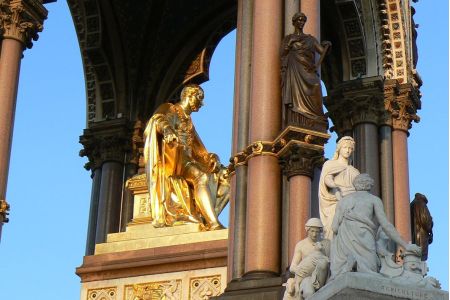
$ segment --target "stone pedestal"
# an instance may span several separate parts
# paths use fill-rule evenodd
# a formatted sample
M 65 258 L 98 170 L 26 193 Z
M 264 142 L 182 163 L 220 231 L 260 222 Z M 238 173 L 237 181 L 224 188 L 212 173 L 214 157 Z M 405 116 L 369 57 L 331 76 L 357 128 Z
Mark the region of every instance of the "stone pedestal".
M 245 277 L 240 280 L 234 280 L 229 283 L 225 291 L 221 296 L 212 298 L 216 300 L 261 300 L 282 299 L 284 291 L 284 287 L 282 287 L 282 277 L 262 278 L 255 278 L 251 279 Z
M 133 198 L 134 207 L 132 221 L 128 223 L 124 232 L 113 233 L 107 234 L 105 242 L 96 244 L 94 255 L 86 255 L 81 266 L 77 268 L 76 273 L 81 279 L 81 300 L 93 300 L 97 299 L 112 300 L 159 299 L 206 299 L 223 293 L 227 282 L 227 268 L 228 230 L 203 231 L 202 224 L 187 224 L 169 227 L 155 228 L 151 223 L 151 212 L 145 174 L 134 176 L 125 183 Z
M 403 285 L 396 283 L 392 283 L 391 279 L 360 273 L 347 273 L 338 277 L 334 280 L 326 285 L 311 297 L 307 300 L 322 300 L 326 299 L 339 300 L 404 300 L 408 299 L 421 300 L 441 300 L 448 299 L 448 292 L 436 289 L 426 289 L 411 285 Z
M 165 291 L 170 292 L 177 299 L 206 299 L 203 297 L 220 295 L 226 287 L 228 230 L 201 232 L 198 225 L 182 225 L 174 227 L 156 228 L 149 224 L 128 225 L 126 232 L 109 234 L 106 243 L 96 245 L 95 255 L 85 256 L 82 265 L 75 271 L 82 281 L 81 294 L 81 300 L 105 299 L 109 300 L 162 299 Z

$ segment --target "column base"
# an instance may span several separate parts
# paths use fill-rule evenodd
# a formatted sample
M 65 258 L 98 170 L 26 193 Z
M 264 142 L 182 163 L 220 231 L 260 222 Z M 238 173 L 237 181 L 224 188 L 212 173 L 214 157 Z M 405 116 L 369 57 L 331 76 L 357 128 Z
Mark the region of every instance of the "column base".
M 209 298 L 216 300 L 255 300 L 275 300 L 282 299 L 285 288 L 282 285 L 282 278 L 278 276 L 274 277 L 273 274 L 264 272 L 260 272 L 256 273 L 251 273 L 247 274 L 241 279 L 231 281 L 228 285 L 223 294 L 217 297 Z

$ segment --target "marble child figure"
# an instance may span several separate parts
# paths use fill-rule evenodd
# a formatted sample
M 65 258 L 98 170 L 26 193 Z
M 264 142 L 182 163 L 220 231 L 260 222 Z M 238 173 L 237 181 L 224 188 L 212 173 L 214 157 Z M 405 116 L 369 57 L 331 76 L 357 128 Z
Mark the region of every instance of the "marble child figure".
M 333 234 L 331 227 L 335 213 L 336 205 L 341 198 L 355 191 L 353 184 L 353 180 L 360 172 L 350 164 L 350 157 L 354 149 L 355 143 L 352 137 L 348 136 L 344 136 L 339 140 L 333 157 L 324 163 L 319 182 L 319 204 L 320 218 L 324 226 L 324 237 L 328 239 L 333 239 Z
M 290 288 L 294 283 L 294 288 L 290 289 L 292 296 L 296 295 L 297 299 L 303 299 L 313 294 L 321 287 L 325 284 L 328 277 L 329 261 L 328 257 L 330 252 L 330 241 L 322 238 L 322 234 L 323 226 L 319 218 L 310 218 L 305 225 L 307 233 L 307 237 L 296 244 L 292 261 L 290 267 L 290 272 L 295 274 L 295 283 L 290 282 Z M 289 299 L 286 295 L 285 299 Z

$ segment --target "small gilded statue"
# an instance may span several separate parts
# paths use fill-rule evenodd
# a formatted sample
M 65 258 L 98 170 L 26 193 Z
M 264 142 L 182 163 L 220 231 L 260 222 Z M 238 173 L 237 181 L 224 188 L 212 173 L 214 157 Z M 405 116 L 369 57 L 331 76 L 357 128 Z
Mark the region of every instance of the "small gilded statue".
M 297 125 L 301 125 L 302 121 L 294 121 L 297 119 L 307 119 L 317 123 L 328 124 L 323 111 L 322 102 L 321 82 L 317 70 L 331 45 L 330 41 L 324 41 L 320 44 L 315 37 L 303 32 L 303 28 L 306 22 L 307 18 L 305 14 L 300 12 L 295 14 L 291 20 L 295 29 L 294 33 L 287 35 L 282 42 L 281 61 L 282 95 L 285 123 Z M 316 64 L 315 58 L 316 52 L 321 56 Z
M 411 218 L 411 222 L 412 242 L 420 246 L 422 250 L 422 261 L 426 261 L 428 257 L 428 246 L 432 243 L 433 239 L 433 223 L 431 215 L 429 210 L 427 206 L 428 201 L 425 195 L 420 193 L 416 193 L 414 198 L 410 205 Z
M 204 225 L 205 230 L 214 230 L 223 228 L 218 220 L 218 216 L 229 200 L 229 185 L 227 169 L 221 164 L 217 155 L 207 151 L 196 131 L 191 118 L 191 113 L 199 110 L 203 104 L 204 93 L 200 86 L 191 84 L 182 89 L 180 102 L 175 104 L 167 103 L 160 105 L 147 124 L 144 135 L 145 139 L 144 154 L 146 169 L 146 177 L 150 198 L 152 222 L 155 227 L 161 227 L 189 223 L 198 223 Z

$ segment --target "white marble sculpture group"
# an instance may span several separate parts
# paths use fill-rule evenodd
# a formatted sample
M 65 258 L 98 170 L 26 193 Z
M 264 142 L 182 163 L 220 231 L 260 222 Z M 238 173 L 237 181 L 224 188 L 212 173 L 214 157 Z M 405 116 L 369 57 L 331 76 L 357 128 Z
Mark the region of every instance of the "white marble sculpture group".
M 440 288 L 439 282 L 431 277 L 425 277 L 427 270 L 426 263 L 421 261 L 421 249 L 416 245 L 405 242 L 391 223 L 387 220 L 381 199 L 369 193 L 374 183 L 373 179 L 367 174 L 361 174 L 358 170 L 351 166 L 349 160 L 354 148 L 354 140 L 347 136 L 340 139 L 334 157 L 324 163 L 319 183 L 319 195 L 320 219 L 316 218 L 309 219 L 305 225 L 307 237 L 297 243 L 289 270 L 295 278 L 289 278 L 285 285 L 286 289 L 283 299 L 307 299 L 322 287 L 339 276 L 348 272 L 358 272 L 390 278 L 393 283 L 408 284 L 425 288 Z M 398 264 L 393 260 L 394 254 L 388 250 L 388 244 L 393 241 L 404 249 L 403 255 L 403 265 Z

